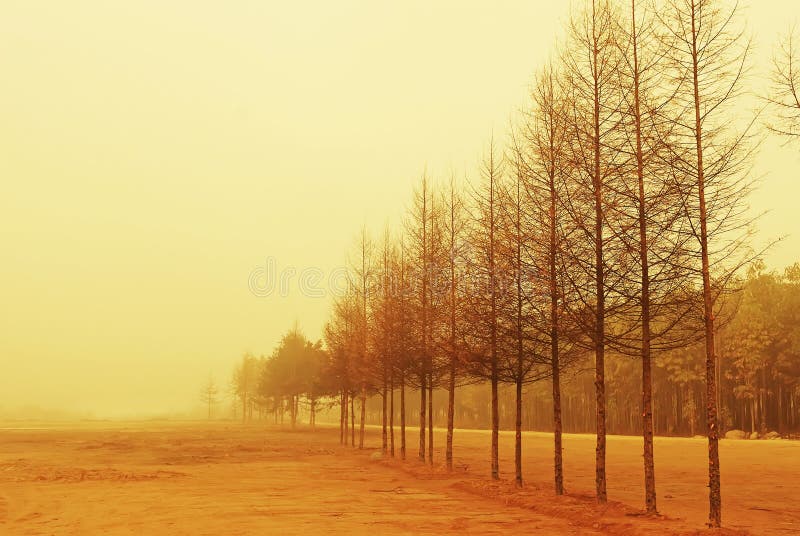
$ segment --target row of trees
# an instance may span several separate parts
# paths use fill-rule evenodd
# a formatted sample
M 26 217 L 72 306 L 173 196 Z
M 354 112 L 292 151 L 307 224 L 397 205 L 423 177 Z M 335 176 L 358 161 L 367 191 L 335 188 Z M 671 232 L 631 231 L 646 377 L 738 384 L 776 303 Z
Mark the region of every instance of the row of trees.
M 749 432 L 777 431 L 784 437 L 800 433 L 800 323 L 800 282 L 797 264 L 782 272 L 768 272 L 759 264 L 754 264 L 734 298 L 735 316 L 717 331 L 720 423 L 721 431 L 739 429 Z M 692 436 L 702 433 L 704 403 L 704 345 L 699 341 L 688 346 L 657 352 L 652 359 L 654 434 Z M 641 401 L 638 397 L 640 365 L 638 360 L 612 350 L 606 360 L 607 426 L 610 433 L 633 435 L 641 431 Z M 584 355 L 562 375 L 561 393 L 564 431 L 584 433 L 594 429 L 593 362 Z M 489 392 L 482 383 L 460 387 L 455 406 L 455 426 L 470 428 L 490 427 Z M 552 400 L 547 382 L 524 386 L 526 401 L 522 427 L 527 430 L 549 430 L 552 426 Z M 499 399 L 500 425 L 502 429 L 514 429 L 514 386 L 500 388 Z M 436 425 L 446 426 L 446 403 L 434 407 Z M 446 400 L 446 391 L 440 389 L 436 396 Z
M 515 423 L 515 480 L 523 485 L 521 455 L 524 386 L 548 380 L 554 437 L 554 485 L 556 494 L 564 493 L 562 447 L 562 375 L 574 371 L 588 354 L 593 360 L 594 429 L 596 434 L 596 496 L 606 502 L 607 354 L 623 365 L 613 372 L 614 386 L 627 391 L 629 408 L 638 390 L 637 419 L 642 432 L 646 511 L 657 512 L 654 455 L 653 360 L 660 359 L 671 380 L 685 372 L 668 360 L 702 350 L 702 366 L 690 373 L 704 388 L 690 403 L 703 408 L 708 447 L 709 526 L 721 525 L 719 364 L 720 345 L 732 357 L 725 377 L 736 384 L 732 397 L 751 401 L 748 411 L 753 423 L 772 413 L 789 417 L 797 396 L 796 375 L 789 381 L 794 355 L 783 347 L 765 351 L 762 361 L 737 340 L 740 329 L 720 338 L 741 302 L 739 273 L 758 256 L 749 246 L 751 223 L 745 200 L 751 186 L 749 163 L 755 149 L 755 115 L 742 121 L 741 100 L 750 44 L 742 29 L 736 6 L 719 0 L 588 0 L 568 21 L 567 36 L 550 63 L 539 71 L 526 108 L 513 122 L 502 148 L 491 139 L 477 175 L 464 183 L 454 177 L 436 186 L 423 174 L 401 229 L 387 230 L 377 242 L 363 229 L 350 256 L 350 290 L 337 298 L 324 336 L 327 354 L 294 332 L 263 365 L 262 383 L 296 418 L 299 395 L 307 395 L 312 411 L 320 394 L 334 392 L 339 406 L 341 441 L 355 444 L 356 410 L 360 410 L 358 446 L 363 447 L 368 397 L 380 394 L 383 451 L 395 455 L 395 394 L 399 391 L 399 456 L 406 458 L 407 390 L 418 392 L 419 459 L 433 463 L 434 393 L 447 392 L 445 464 L 452 468 L 456 387 L 485 382 L 490 387 L 491 475 L 499 478 L 500 385 L 513 386 Z M 290 365 L 278 365 L 287 347 L 295 347 L 325 371 L 318 385 L 296 381 Z M 782 71 L 777 59 L 775 104 L 794 94 L 795 71 Z M 767 322 L 751 334 L 755 344 L 784 333 Z M 258 390 L 240 378 L 243 413 Z M 772 380 L 780 376 L 787 390 L 770 396 Z M 747 289 L 758 289 L 762 277 L 778 277 L 756 273 Z M 255 377 L 244 360 L 237 374 Z M 791 274 L 778 282 L 795 285 Z M 630 363 L 638 363 L 637 382 Z
M 433 388 L 446 385 L 451 401 L 457 384 L 486 380 L 491 386 L 491 474 L 498 479 L 499 383 L 512 383 L 516 390 L 516 482 L 522 486 L 521 449 L 522 385 L 549 378 L 552 382 L 555 491 L 563 494 L 560 376 L 583 351 L 594 355 L 596 416 L 596 492 L 598 501 L 606 502 L 606 351 L 636 356 L 641 362 L 641 406 L 647 512 L 656 512 L 653 442 L 652 354 L 701 340 L 705 342 L 705 403 L 709 452 L 710 526 L 719 526 L 722 515 L 719 477 L 716 339 L 721 300 L 738 268 L 753 256 L 745 247 L 749 229 L 744 200 L 749 189 L 750 123 L 733 120 L 750 45 L 738 27 L 734 8 L 714 0 L 674 0 L 661 3 L 592 0 L 570 17 L 567 37 L 553 61 L 538 73 L 528 108 L 513 124 L 503 151 L 491 141 L 477 177 L 462 189 L 453 178 L 446 187 L 435 189 L 424 175 L 416 191 L 402 233 L 387 234 L 376 248 L 363 230 L 351 266 L 352 291 L 338 300 L 325 340 L 341 369 L 342 430 L 346 430 L 347 399 L 358 396 L 362 410 L 369 391 L 392 392 L 394 380 L 420 391 L 419 457 L 432 461 L 432 406 Z M 448 414 L 447 464 L 452 464 L 452 402 Z
M 735 315 L 716 332 L 720 349 L 718 360 L 720 427 L 722 431 L 736 429 L 759 433 L 776 430 L 784 437 L 800 433 L 800 321 L 800 265 L 794 265 L 781 272 L 767 271 L 762 263 L 754 263 L 734 297 Z M 299 390 L 288 388 L 291 383 L 302 385 L 295 404 L 313 425 L 318 408 L 330 419 L 329 409 L 339 392 L 333 368 L 337 364 L 327 350 L 316 366 L 302 366 L 305 359 L 300 352 L 282 360 L 284 369 L 293 370 L 294 374 L 273 375 L 279 363 L 267 367 L 271 357 L 255 358 L 246 354 L 238 363 L 230 391 L 238 402 L 233 408 L 236 416 L 245 407 L 243 414 L 282 420 L 281 411 L 291 416 L 290 393 Z M 654 432 L 659 435 L 693 436 L 702 431 L 702 416 L 704 389 L 704 349 L 701 341 L 688 346 L 659 352 L 653 358 L 653 378 Z M 641 430 L 640 401 L 636 398 L 638 360 L 612 350 L 606 362 L 607 416 L 609 433 L 634 434 Z M 580 355 L 562 375 L 561 391 L 564 431 L 583 433 L 593 431 L 593 380 L 591 356 Z M 486 383 L 460 384 L 453 406 L 455 428 L 488 428 L 491 424 L 491 399 Z M 549 430 L 552 426 L 552 403 L 549 382 L 526 384 L 523 393 L 527 400 L 522 420 L 522 430 Z M 500 429 L 515 429 L 515 385 L 501 385 L 498 393 Z M 446 385 L 434 389 L 433 422 L 439 427 L 446 427 L 449 405 Z M 372 396 L 366 403 L 367 423 L 382 424 L 382 396 Z M 220 392 L 211 379 L 202 388 L 201 400 L 209 408 L 219 401 Z M 388 420 L 400 421 L 400 408 L 398 403 L 389 410 Z M 303 334 L 293 329 L 284 338 L 305 340 Z M 417 401 L 410 400 L 403 403 L 412 413 L 419 410 Z M 256 373 L 250 381 L 242 372 L 249 369 Z M 248 382 L 256 387 L 243 398 Z M 308 349 L 320 346 L 306 341 L 301 346 Z M 288 360 L 297 360 L 296 365 L 288 366 Z

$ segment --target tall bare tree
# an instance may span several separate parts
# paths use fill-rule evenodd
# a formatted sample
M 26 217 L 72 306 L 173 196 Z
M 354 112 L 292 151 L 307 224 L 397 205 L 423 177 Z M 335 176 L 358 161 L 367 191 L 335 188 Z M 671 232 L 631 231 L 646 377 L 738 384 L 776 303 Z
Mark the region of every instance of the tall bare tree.
M 414 368 L 413 378 L 406 378 L 406 382 L 416 381 L 420 392 L 419 421 L 419 447 L 418 456 L 421 461 L 426 460 L 426 445 L 432 463 L 433 450 L 432 411 L 432 391 L 433 353 L 431 337 L 432 314 L 431 277 L 433 270 L 433 251 L 432 242 L 434 235 L 433 227 L 436 220 L 436 208 L 435 197 L 426 173 L 424 173 L 419 186 L 415 191 L 412 203 L 406 222 L 407 249 L 409 273 L 407 279 L 416 296 L 413 314 L 416 344 L 406 350 L 414 356 L 408 361 Z
M 638 218 L 640 269 L 641 267 L 641 314 L 642 336 L 641 341 L 642 383 L 643 452 L 645 479 L 645 492 L 646 512 L 656 514 L 657 508 L 654 467 L 652 401 L 650 288 L 647 210 L 645 192 L 645 154 L 643 136 L 643 122 L 642 89 L 643 79 L 648 73 L 648 66 L 653 67 L 655 63 L 647 64 L 648 59 L 642 60 L 642 27 L 637 10 L 636 0 L 631 0 L 630 30 L 628 36 L 624 74 L 629 74 L 632 82 L 632 98 L 627 109 L 633 122 L 637 186 L 636 195 Z
M 406 241 L 401 238 L 400 243 L 400 251 L 395 270 L 397 281 L 395 295 L 397 343 L 396 356 L 394 362 L 394 367 L 398 375 L 400 394 L 400 453 L 402 461 L 406 459 L 407 451 L 406 428 L 406 383 L 407 374 L 411 370 L 416 357 L 415 349 L 417 342 L 414 337 L 413 320 L 414 319 L 412 302 L 415 297 L 413 291 L 410 265 L 406 252 Z
M 629 0 L 627 12 L 620 19 L 618 42 L 623 59 L 619 71 L 623 97 L 621 130 L 626 135 L 618 149 L 628 156 L 620 187 L 615 224 L 611 230 L 624 246 L 620 265 L 631 264 L 623 269 L 617 290 L 630 299 L 628 312 L 615 320 L 626 327 L 609 343 L 619 352 L 641 359 L 641 406 L 646 512 L 653 514 L 657 512 L 655 481 L 652 364 L 654 352 L 679 347 L 695 340 L 682 324 L 691 306 L 691 297 L 683 289 L 691 272 L 686 269 L 687 225 L 683 216 L 681 191 L 672 179 L 668 143 L 671 124 L 663 118 L 672 98 L 669 80 L 665 77 L 664 44 L 658 37 L 658 20 L 655 4 L 649 0 Z
M 498 338 L 500 334 L 498 322 L 499 304 L 501 297 L 499 260 L 500 190 L 504 174 L 502 154 L 498 151 L 492 137 L 486 154 L 481 164 L 479 181 L 472 186 L 473 203 L 471 207 L 469 237 L 471 253 L 469 263 L 471 277 L 466 316 L 467 321 L 473 328 L 464 336 L 467 365 L 472 375 L 490 381 L 491 393 L 491 474 L 493 479 L 499 479 L 499 403 L 498 398 L 500 347 Z
M 382 403 L 382 432 L 381 437 L 382 453 L 389 454 L 390 432 L 389 400 L 392 395 L 391 377 L 393 372 L 394 338 L 396 334 L 393 324 L 394 292 L 392 287 L 393 267 L 393 245 L 388 227 L 386 227 L 380 249 L 380 261 L 375 279 L 375 293 L 371 309 L 369 332 L 375 370 L 376 382 L 379 386 Z
M 328 372 L 333 377 L 331 381 L 338 386 L 340 393 L 340 442 L 345 445 L 353 438 L 352 433 L 348 438 L 351 427 L 351 405 L 354 392 L 353 373 L 353 365 L 357 360 L 358 351 L 357 344 L 357 315 L 358 311 L 357 296 L 350 287 L 343 295 L 337 297 L 334 303 L 332 312 L 324 330 L 324 337 L 330 360 Z
M 556 495 L 564 494 L 563 456 L 562 437 L 561 374 L 564 366 L 568 364 L 572 354 L 568 352 L 570 335 L 562 328 L 565 320 L 563 269 L 566 256 L 560 253 L 564 247 L 563 228 L 565 221 L 559 190 L 566 174 L 568 133 L 566 117 L 566 103 L 559 86 L 558 72 L 551 63 L 540 70 L 531 93 L 531 107 L 524 118 L 522 133 L 526 145 L 523 155 L 526 170 L 524 187 L 528 198 L 530 226 L 530 241 L 528 245 L 531 275 L 541 288 L 540 300 L 530 300 L 534 311 L 533 326 L 543 331 L 542 336 L 549 338 L 552 389 L 554 446 L 554 483 Z
M 456 381 L 463 357 L 459 334 L 463 329 L 463 295 L 462 283 L 466 244 L 464 237 L 466 226 L 463 199 L 456 186 L 455 177 L 451 175 L 448 187 L 444 193 L 442 216 L 444 220 L 443 229 L 445 247 L 447 254 L 445 279 L 447 286 L 445 305 L 447 316 L 443 347 L 446 358 L 448 400 L 446 445 L 445 458 L 447 468 L 452 471 Z
M 553 368 L 544 366 L 550 341 L 533 324 L 540 319 L 532 311 L 532 301 L 542 294 L 541 280 L 531 276 L 531 268 L 529 242 L 539 239 L 531 234 L 534 228 L 531 220 L 536 217 L 529 209 L 526 189 L 528 169 L 526 164 L 521 139 L 516 132 L 512 132 L 512 143 L 507 160 L 511 169 L 509 176 L 500 192 L 500 242 L 499 252 L 504 259 L 502 275 L 505 299 L 501 300 L 500 315 L 501 348 L 499 366 L 499 376 L 501 381 L 513 384 L 515 388 L 515 485 L 523 487 L 522 457 L 523 385 L 550 377 Z
M 669 0 L 662 21 L 670 68 L 677 89 L 671 110 L 673 125 L 670 146 L 674 148 L 670 160 L 676 180 L 684 187 L 684 208 L 696 246 L 696 273 L 702 281 L 702 314 L 705 343 L 706 416 L 708 440 L 709 502 L 709 527 L 721 526 L 721 504 L 717 383 L 717 357 L 715 341 L 715 301 L 741 261 L 736 257 L 746 244 L 748 223 L 744 200 L 752 185 L 748 177 L 750 158 L 755 147 L 750 136 L 750 127 L 755 119 L 744 124 L 731 120 L 731 112 L 739 100 L 751 45 L 738 16 L 738 4 L 714 0 Z
M 373 262 L 374 246 L 367 232 L 366 228 L 362 228 L 356 248 L 356 253 L 351 262 L 351 276 L 350 285 L 354 288 L 358 298 L 358 308 L 356 336 L 357 346 L 357 359 L 354 363 L 360 390 L 359 395 L 360 409 L 359 450 L 364 448 L 367 395 L 372 386 L 371 377 L 372 365 L 371 361 L 373 357 L 369 351 L 369 311 L 374 285 Z
M 619 70 L 621 55 L 617 44 L 618 12 L 610 0 L 590 0 L 570 19 L 568 39 L 562 55 L 565 96 L 568 100 L 569 156 L 570 172 L 562 197 L 572 222 L 567 249 L 581 271 L 570 282 L 580 299 L 573 314 L 588 336 L 595 358 L 596 422 L 596 495 L 599 502 L 607 501 L 606 458 L 606 422 L 605 355 L 609 326 L 607 317 L 613 315 L 615 306 L 609 299 L 615 285 L 610 278 L 609 266 L 617 262 L 616 239 L 605 231 L 613 214 L 622 154 L 614 148 L 619 144 L 618 126 L 620 121 L 621 98 L 619 88 Z

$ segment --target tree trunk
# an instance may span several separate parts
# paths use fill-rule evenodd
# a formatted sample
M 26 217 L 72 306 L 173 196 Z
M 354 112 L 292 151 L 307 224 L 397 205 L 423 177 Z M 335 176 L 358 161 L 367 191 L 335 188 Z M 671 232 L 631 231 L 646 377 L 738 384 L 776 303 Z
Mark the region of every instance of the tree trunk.
M 551 330 L 551 337 L 553 337 L 551 343 L 552 379 L 553 417 L 554 441 L 554 476 L 555 494 L 560 495 L 564 494 L 563 475 L 562 425 L 561 397 L 560 388 L 560 370 L 558 352 L 558 341 L 555 326 Z
M 446 465 L 448 470 L 452 470 L 453 462 L 453 446 L 454 424 L 455 381 L 455 374 L 456 370 L 455 363 L 455 357 L 451 355 L 448 385 L 448 402 L 447 425 L 446 450 Z
M 493 362 L 493 367 L 491 381 L 491 424 L 492 428 L 491 435 L 491 473 L 492 479 L 499 480 L 499 412 L 498 389 L 498 383 L 497 364 Z
M 363 449 L 364 447 L 365 428 L 366 408 L 366 388 L 362 386 L 360 399 L 361 405 L 360 423 L 359 438 L 359 449 Z
M 418 457 L 421 461 L 425 462 L 426 446 L 426 401 L 427 395 L 426 380 L 426 376 L 424 373 L 420 375 L 420 413 L 419 420 L 420 418 L 419 435 L 419 448 Z
M 406 417 L 405 394 L 405 390 L 404 373 L 401 373 L 400 380 L 400 407 L 401 445 L 400 449 L 401 453 L 401 459 L 406 460 Z
M 553 166 L 549 174 L 549 194 L 550 198 L 549 217 L 549 250 L 548 254 L 549 266 L 550 320 L 550 339 L 552 383 L 553 419 L 554 441 L 554 483 L 556 496 L 564 494 L 563 477 L 562 419 L 561 402 L 559 350 L 559 331 L 558 288 L 556 264 L 558 254 L 557 233 L 557 219 L 556 212 L 557 192 L 555 180 L 555 166 Z M 550 151 L 553 156 L 556 150 L 551 135 L 550 140 Z
M 596 323 L 594 336 L 595 342 L 595 374 L 596 414 L 596 495 L 598 502 L 603 503 L 607 502 L 606 477 L 605 465 L 606 459 L 606 415 L 604 369 L 604 290 L 602 260 L 602 237 L 596 240 L 596 259 L 597 265 L 596 272 L 597 282 L 596 300 L 597 298 Z M 602 234 L 602 215 L 597 215 L 596 232 Z
M 516 408 L 515 431 L 515 483 L 517 487 L 523 487 L 522 470 L 522 381 L 521 377 L 518 377 L 516 383 Z
M 389 393 L 390 397 L 389 420 L 390 442 L 390 453 L 393 458 L 395 455 L 395 444 L 394 421 L 394 415 L 395 411 L 394 406 L 394 370 L 392 370 L 390 374 L 390 382 Z
M 428 384 L 428 460 L 431 466 L 433 464 L 434 431 L 433 406 L 433 381 L 432 376 L 430 374 Z
M 350 425 L 351 433 L 351 447 L 355 447 L 355 397 L 351 393 L 350 400 L 350 407 L 351 427 Z
M 345 404 L 344 391 L 340 396 L 340 445 L 344 443 L 345 433 Z
M 347 446 L 349 437 L 349 393 L 345 390 L 343 394 L 343 406 L 344 404 L 343 413 L 344 424 L 343 427 L 343 439 L 342 444 Z
M 645 495 L 646 511 L 651 514 L 657 513 L 654 461 L 654 438 L 652 404 L 652 386 L 651 363 L 649 340 L 649 321 L 644 321 L 648 328 L 643 327 L 643 333 L 648 332 L 643 337 L 642 360 L 642 408 L 643 430 L 643 448 L 645 483 Z M 691 419 L 693 429 L 693 415 Z
M 388 424 L 388 417 L 387 412 L 388 402 L 387 398 L 388 394 L 387 375 L 384 368 L 382 394 L 382 453 L 385 454 L 388 452 L 388 432 L 387 428 Z

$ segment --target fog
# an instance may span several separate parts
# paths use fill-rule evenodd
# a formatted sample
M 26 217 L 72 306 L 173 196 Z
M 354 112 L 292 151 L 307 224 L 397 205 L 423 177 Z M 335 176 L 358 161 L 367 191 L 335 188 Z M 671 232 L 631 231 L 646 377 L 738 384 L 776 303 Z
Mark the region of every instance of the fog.
M 400 218 L 414 183 L 425 168 L 438 180 L 452 171 L 470 175 L 492 130 L 503 132 L 512 113 L 522 106 L 535 70 L 547 60 L 570 3 L 520 0 L 499 2 L 417 1 L 398 3 L 350 0 L 335 2 L 161 2 L 149 0 L 122 4 L 93 0 L 66 3 L 55 1 L 6 2 L 0 22 L 0 123 L 0 409 L 0 418 L 191 416 L 202 410 L 198 393 L 210 374 L 225 389 L 235 360 L 245 351 L 266 355 L 295 321 L 310 338 L 318 338 L 330 308 L 330 283 L 362 224 L 377 232 Z M 765 259 L 776 269 L 800 260 L 797 151 L 767 137 L 753 172 L 762 177 L 761 188 L 751 199 L 753 212 L 769 211 L 760 221 L 759 242 L 788 235 Z M 746 14 L 756 42 L 752 74 L 754 95 L 763 93 L 774 41 L 792 22 L 776 15 L 796 4 L 791 0 L 767 0 Z M 274 274 L 288 278 L 283 289 Z

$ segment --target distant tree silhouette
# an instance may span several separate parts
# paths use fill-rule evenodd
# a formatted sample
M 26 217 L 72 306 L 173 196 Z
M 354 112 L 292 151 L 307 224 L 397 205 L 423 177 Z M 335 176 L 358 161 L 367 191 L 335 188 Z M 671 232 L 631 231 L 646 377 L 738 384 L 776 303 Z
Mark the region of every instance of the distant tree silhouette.
M 201 390 L 200 398 L 201 402 L 207 406 L 207 418 L 209 421 L 212 417 L 212 411 L 217 402 L 217 397 L 219 393 L 218 389 L 211 375 Z
M 242 409 L 242 422 L 245 423 L 252 418 L 253 403 L 256 395 L 259 372 L 259 362 L 257 358 L 249 353 L 245 353 L 242 357 L 234 372 L 233 381 L 233 390 L 235 395 L 240 401 Z

